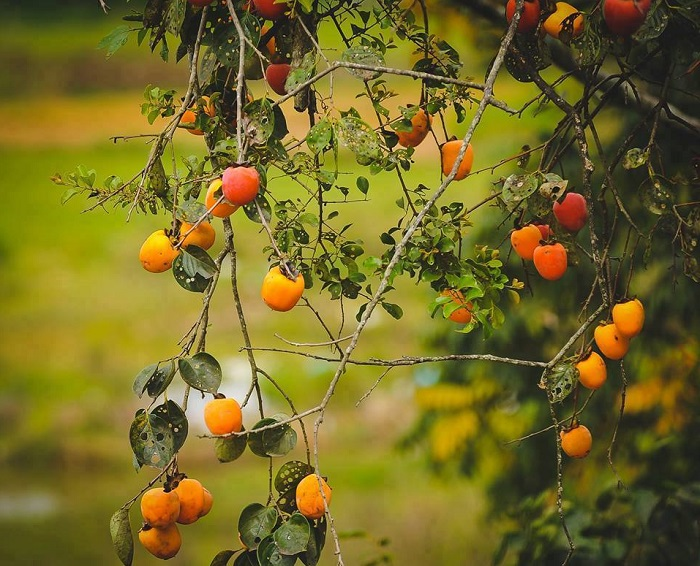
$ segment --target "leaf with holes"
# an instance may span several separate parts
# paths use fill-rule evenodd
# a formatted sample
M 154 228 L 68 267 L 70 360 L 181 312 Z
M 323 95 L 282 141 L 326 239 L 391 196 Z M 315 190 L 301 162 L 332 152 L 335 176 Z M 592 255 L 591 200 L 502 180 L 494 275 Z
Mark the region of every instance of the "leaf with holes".
M 295 511 L 289 518 L 289 519 L 273 532 L 273 538 L 281 554 L 286 555 L 294 555 L 302 552 L 307 548 L 311 534 L 311 530 L 309 522 L 306 517 Z
M 169 386 L 176 372 L 176 367 L 173 359 L 168 362 L 163 364 L 159 363 L 150 365 L 145 368 L 139 373 L 135 379 L 133 387 L 134 392 L 141 398 L 144 392 L 147 392 L 148 396 L 155 399 Z
M 313 467 L 306 463 L 301 461 L 288 461 L 279 468 L 274 480 L 274 488 L 280 493 L 282 493 L 296 487 L 299 481 L 314 471 Z
M 238 523 L 238 532 L 242 543 L 249 549 L 256 549 L 262 540 L 270 535 L 277 524 L 278 514 L 274 507 L 267 507 L 258 503 L 254 503 L 247 506 L 242 510 Z
M 134 550 L 133 536 L 131 530 L 129 518 L 129 513 L 130 507 L 118 509 L 113 515 L 110 520 L 110 531 L 112 542 L 118 557 L 124 566 L 132 566 Z
M 622 167 L 628 170 L 637 168 L 643 166 L 648 162 L 649 154 L 648 150 L 637 148 L 632 148 L 626 152 L 622 162 Z
M 141 408 L 136 414 L 130 428 L 130 443 L 137 461 L 140 466 L 146 465 L 158 468 L 163 468 L 171 460 L 175 453 L 175 439 L 169 423 L 159 416 L 151 414 Z
M 377 133 L 365 122 L 358 117 L 349 114 L 341 118 L 338 123 L 337 132 L 338 138 L 341 144 L 348 149 L 353 152 L 359 165 L 367 165 L 381 158 L 381 141 Z
M 296 446 L 297 436 L 296 431 L 288 424 L 281 425 L 259 432 L 252 432 L 257 429 L 276 424 L 288 418 L 285 414 L 278 414 L 258 421 L 254 426 L 248 437 L 248 445 L 252 452 L 260 457 L 282 456 L 288 453 Z
M 176 453 L 184 444 L 188 434 L 188 421 L 184 412 L 178 404 L 171 400 L 156 407 L 152 411 L 153 414 L 161 418 L 168 424 L 173 435 L 173 439 L 174 443 L 173 448 Z
M 358 45 L 360 46 L 348 48 L 341 56 L 341 61 L 350 64 L 361 65 L 363 68 L 347 68 L 348 72 L 354 76 L 362 80 L 372 80 L 381 76 L 382 72 L 371 68 L 364 68 L 365 67 L 385 67 L 385 62 L 383 57 L 380 53 L 365 45 Z
M 257 145 L 265 144 L 272 135 L 275 129 L 275 115 L 270 100 L 265 98 L 261 98 L 248 103 L 245 107 L 245 115 L 244 124 L 245 130 L 250 139 L 252 144 Z
M 525 200 L 537 190 L 538 186 L 538 179 L 536 175 L 530 174 L 526 174 L 520 175 L 512 174 L 505 180 L 501 194 L 502 199 L 509 210 L 517 208 Z
M 216 439 L 215 444 L 215 454 L 219 462 L 226 463 L 234 461 L 240 457 L 244 452 L 247 445 L 246 437 L 234 435 L 235 436 L 221 437 Z
M 554 366 L 548 376 L 547 383 L 547 387 L 554 402 L 560 402 L 566 398 L 572 391 L 577 380 L 577 371 L 574 364 L 570 362 L 562 362 Z
M 217 271 L 217 267 L 213 260 L 204 249 L 191 245 L 183 249 L 173 262 L 173 275 L 178 284 L 185 289 L 192 292 L 204 292 Z
M 320 154 L 328 148 L 330 143 L 333 138 L 333 122 L 326 117 L 324 117 L 310 129 L 306 137 L 306 142 L 310 150 L 315 154 Z
M 189 358 L 180 358 L 178 361 L 178 368 L 183 379 L 187 384 L 196 389 L 203 392 L 215 394 L 219 389 L 222 379 L 222 371 L 219 362 L 212 356 L 205 352 L 200 352 Z
M 644 207 L 653 214 L 660 215 L 670 212 L 674 204 L 674 197 L 660 177 L 648 178 L 642 183 L 640 191 L 641 201 Z

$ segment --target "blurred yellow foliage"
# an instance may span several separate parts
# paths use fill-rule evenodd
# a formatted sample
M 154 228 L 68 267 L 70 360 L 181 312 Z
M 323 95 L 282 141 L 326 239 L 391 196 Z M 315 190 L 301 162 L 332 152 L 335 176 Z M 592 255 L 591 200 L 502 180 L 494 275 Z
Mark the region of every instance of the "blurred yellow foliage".
M 479 425 L 479 420 L 477 414 L 472 410 L 464 410 L 455 414 L 451 414 L 442 416 L 433 424 L 431 431 L 431 450 L 434 459 L 439 462 L 445 462 L 463 450 L 466 442 L 475 436 L 478 431 Z
M 627 387 L 625 401 L 625 413 L 632 414 L 655 413 L 657 418 L 654 429 L 657 434 L 666 435 L 683 427 L 691 416 L 690 405 L 697 395 L 697 391 L 688 378 L 698 365 L 698 340 L 691 339 L 678 347 L 666 351 L 663 356 L 655 358 L 647 358 L 645 366 L 640 369 L 640 375 L 650 375 L 651 377 L 643 382 L 635 383 Z

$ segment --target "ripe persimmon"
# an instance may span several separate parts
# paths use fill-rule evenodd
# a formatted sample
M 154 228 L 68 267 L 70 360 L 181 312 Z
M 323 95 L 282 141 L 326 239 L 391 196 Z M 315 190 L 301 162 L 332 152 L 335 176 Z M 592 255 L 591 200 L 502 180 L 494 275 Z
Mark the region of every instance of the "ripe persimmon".
M 253 4 L 255 8 L 255 13 L 266 19 L 275 21 L 281 18 L 289 8 L 288 4 L 285 2 L 275 2 L 275 0 L 253 0 Z
M 462 306 L 451 312 L 447 317 L 454 322 L 462 324 L 466 324 L 470 322 L 472 318 L 471 310 L 472 306 L 472 302 L 466 302 L 462 293 L 456 289 L 445 289 L 440 294 L 444 296 L 448 296 L 452 299 L 451 303 L 455 303 Z M 449 302 L 444 305 L 450 304 Z
M 177 486 L 173 491 L 178 496 L 180 503 L 180 510 L 176 521 L 181 524 L 189 524 L 193 523 L 203 516 L 202 512 L 204 507 L 204 489 L 200 481 L 193 478 L 184 478 L 179 481 Z
M 304 477 L 297 486 L 295 494 L 296 505 L 299 512 L 308 519 L 318 519 L 324 515 L 326 506 L 331 504 L 332 490 L 323 478 L 315 474 L 311 474 Z
M 525 260 L 533 260 L 534 251 L 540 244 L 542 237 L 542 233 L 538 227 L 532 224 L 530 224 L 511 232 L 510 240 L 512 248 L 519 257 Z
M 182 542 L 181 536 L 178 527 L 174 522 L 164 527 L 153 527 L 149 525 L 145 525 L 139 530 L 138 535 L 139 540 L 146 550 L 158 558 L 166 560 L 172 558 L 179 552 Z
M 620 334 L 627 338 L 631 338 L 639 334 L 643 328 L 645 317 L 645 310 L 640 300 L 636 299 L 618 303 L 612 308 L 612 319 Z
M 226 199 L 230 203 L 237 206 L 243 206 L 253 201 L 256 197 L 259 191 L 260 185 L 260 177 L 258 172 L 254 167 L 248 166 L 232 166 L 225 169 L 222 176 L 222 184 L 221 188 Z
M 204 420 L 207 427 L 212 434 L 217 435 L 229 434 L 235 432 L 239 432 L 242 428 L 242 412 L 239 404 L 235 399 L 229 398 L 222 397 L 215 398 L 207 402 L 204 408 Z
M 547 280 L 558 280 L 564 275 L 567 269 L 567 254 L 566 250 L 562 244 L 558 243 L 541 245 L 536 247 L 533 253 L 533 261 L 536 269 L 541 276 Z
M 205 196 L 205 204 L 207 210 L 211 210 L 211 214 L 216 217 L 222 218 L 227 217 L 234 213 L 239 207 L 223 200 L 218 204 L 216 204 L 219 199 L 223 194 L 222 189 L 222 179 L 216 179 L 211 182 Z
M 608 323 L 597 326 L 594 331 L 594 339 L 598 348 L 605 357 L 609 359 L 616 360 L 622 359 L 626 354 L 629 348 L 629 339 L 621 334 L 615 323 Z
M 607 378 L 607 368 L 604 360 L 596 351 L 591 351 L 587 357 L 577 362 L 575 366 L 578 371 L 578 378 L 580 383 L 586 388 L 594 390 L 600 388 L 605 382 Z
M 200 517 L 207 515 L 213 507 L 213 497 L 211 493 L 207 488 L 203 488 L 203 505 L 200 513 Z
M 180 501 L 177 494 L 173 491 L 167 491 L 162 488 L 155 487 L 146 491 L 142 496 L 140 504 L 141 513 L 144 520 L 149 525 L 153 527 L 163 527 L 175 522 L 180 512 Z
M 204 113 L 210 117 L 214 117 L 216 115 L 216 111 L 215 107 L 208 96 L 202 96 L 201 100 L 204 104 L 196 104 L 186 110 L 181 117 L 179 124 L 186 127 L 187 131 L 194 135 L 201 135 L 205 134 L 202 130 L 194 127 L 197 118 L 199 107 L 204 111 Z
M 411 119 L 412 129 L 409 131 L 396 131 L 398 138 L 398 144 L 404 147 L 416 147 L 422 143 L 429 133 L 431 125 L 433 121 L 433 116 L 429 114 L 421 107 Z
M 563 451 L 569 456 L 573 458 L 584 458 L 589 454 L 592 446 L 592 436 L 588 428 L 583 425 L 577 425 L 567 430 L 560 431 L 561 445 Z
M 575 233 L 584 227 L 588 219 L 588 213 L 587 204 L 584 196 L 578 193 L 572 192 L 568 192 L 561 201 L 554 201 L 552 209 L 555 217 L 560 225 L 569 232 Z
M 180 233 L 183 237 L 181 247 L 185 247 L 190 245 L 194 245 L 206 250 L 212 247 L 215 241 L 216 235 L 215 230 L 209 221 L 202 221 L 196 228 L 190 232 L 193 225 L 183 221 L 180 227 Z
M 577 37 L 583 33 L 584 27 L 584 16 L 577 8 L 565 2 L 557 2 L 555 5 L 555 11 L 546 18 L 543 23 L 543 29 L 552 37 L 562 40 L 567 43 L 572 39 Z M 565 22 L 570 25 L 565 27 Z
M 305 287 L 304 277 L 300 274 L 291 274 L 288 276 L 282 272 L 279 266 L 273 266 L 264 277 L 261 289 L 261 295 L 265 303 L 273 310 L 285 312 L 290 310 L 295 306 L 302 295 Z
M 460 140 L 455 139 L 446 142 L 441 147 L 441 162 L 443 175 L 448 176 L 452 170 L 455 164 L 463 142 Z M 468 143 L 466 150 L 462 160 L 455 175 L 454 180 L 463 180 L 471 171 L 474 156 L 472 144 Z
M 540 14 L 540 4 L 539 0 L 524 0 L 523 7 L 516 31 L 520 33 L 527 33 L 536 29 L 539 22 Z M 516 0 L 508 0 L 505 11 L 506 19 L 509 24 L 514 17 L 516 6 Z
M 179 250 L 174 248 L 173 243 L 164 229 L 160 229 L 149 235 L 142 245 L 139 252 L 139 259 L 143 267 L 149 272 L 158 273 L 166 271 L 170 269 L 174 260 L 179 255 Z

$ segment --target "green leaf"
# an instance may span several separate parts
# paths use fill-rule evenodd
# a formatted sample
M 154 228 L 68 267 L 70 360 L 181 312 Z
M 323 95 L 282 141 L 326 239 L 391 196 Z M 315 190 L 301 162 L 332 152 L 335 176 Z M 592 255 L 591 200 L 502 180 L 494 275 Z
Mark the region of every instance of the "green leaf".
M 321 552 L 325 544 L 326 533 L 327 529 L 327 523 L 324 516 L 312 526 L 311 533 L 306 551 L 300 555 L 300 560 L 307 566 L 316 566 L 320 560 Z
M 156 407 L 152 410 L 152 414 L 157 416 L 167 423 L 173 436 L 173 449 L 176 453 L 184 444 L 188 434 L 188 421 L 184 412 L 178 404 L 171 400 Z
M 332 121 L 325 117 L 324 117 L 311 128 L 308 133 L 306 138 L 306 142 L 310 150 L 315 154 L 320 154 L 328 147 L 333 137 L 333 125 Z
M 316 64 L 316 59 L 315 50 L 311 50 L 305 54 L 299 66 L 291 70 L 285 81 L 285 88 L 286 92 L 290 92 L 294 90 L 313 76 Z
M 176 369 L 174 360 L 170 360 L 168 363 L 161 366 L 161 363 L 152 364 L 141 370 L 135 379 L 133 386 L 133 391 L 140 399 L 144 392 L 148 392 L 149 397 L 154 398 L 158 397 L 170 384 L 175 374 Z
M 306 463 L 301 461 L 288 461 L 279 468 L 274 480 L 274 487 L 280 494 L 293 488 L 295 489 L 299 481 L 314 471 L 313 467 Z
M 244 452 L 247 445 L 246 437 L 242 435 L 240 436 L 235 435 L 225 437 L 217 438 L 215 442 L 215 454 L 219 462 L 226 463 L 234 461 L 240 457 Z
M 133 536 L 131 530 L 129 518 L 129 507 L 118 509 L 113 515 L 110 520 L 110 532 L 114 548 L 118 557 L 124 566 L 131 566 L 133 561 L 134 547 Z
M 268 457 L 283 456 L 289 452 L 296 446 L 297 438 L 296 431 L 288 424 L 281 425 L 256 433 L 256 429 L 275 424 L 287 419 L 288 417 L 283 414 L 278 414 L 271 417 L 265 418 L 257 422 L 253 427 L 247 441 L 249 447 L 254 454 L 263 457 Z
M 338 138 L 341 144 L 353 152 L 357 161 L 361 165 L 367 165 L 381 158 L 381 141 L 377 133 L 365 122 L 358 117 L 349 114 L 340 119 L 337 130 Z
M 547 378 L 547 387 L 554 402 L 561 402 L 572 392 L 577 379 L 577 371 L 574 364 L 570 362 L 562 362 L 554 366 Z
M 101 39 L 97 45 L 98 49 L 105 49 L 106 51 L 105 57 L 108 59 L 122 47 L 127 43 L 129 33 L 133 30 L 127 25 L 122 25 L 111 31 L 108 35 Z
M 228 550 L 223 550 L 218 553 L 212 560 L 209 566 L 227 566 L 229 560 L 240 551 Z
M 247 120 L 245 126 L 246 132 L 249 136 L 251 141 L 254 145 L 264 145 L 272 135 L 275 129 L 275 115 L 270 100 L 265 98 L 260 98 L 245 105 L 244 111 Z
M 217 271 L 217 267 L 212 258 L 208 255 L 206 251 L 194 245 L 190 245 L 183 249 L 173 262 L 173 275 L 178 284 L 185 289 L 192 292 L 204 292 Z
M 622 167 L 628 170 L 637 168 L 645 165 L 648 161 L 649 156 L 649 152 L 640 148 L 632 148 L 626 152 L 622 162 Z
M 187 384 L 196 389 L 203 392 L 215 394 L 217 392 L 222 380 L 222 373 L 221 366 L 215 358 L 206 352 L 200 352 L 189 358 L 180 358 L 178 361 L 178 368 L 183 379 Z
M 299 513 L 297 512 L 292 514 L 286 522 L 273 532 L 273 539 L 276 544 L 280 554 L 285 555 L 294 555 L 304 551 L 308 545 L 311 533 L 309 521 Z
M 255 551 L 250 551 L 242 554 L 238 556 L 234 562 L 233 566 L 259 566 L 259 563 L 257 559 L 257 555 Z
M 363 176 L 358 176 L 356 183 L 357 188 L 359 189 L 361 193 L 366 195 L 368 193 L 369 187 L 369 182 L 367 178 Z
M 179 36 L 185 17 L 185 13 L 187 5 L 187 0 L 170 0 L 168 9 L 165 15 L 165 25 L 168 32 L 175 36 Z
M 531 174 L 517 175 L 513 174 L 508 177 L 504 183 L 501 197 L 508 209 L 513 210 L 538 189 L 538 180 L 536 176 Z
M 391 315 L 396 320 L 400 319 L 403 315 L 403 311 L 399 305 L 383 301 L 379 304 L 381 304 L 385 311 Z
M 644 181 L 640 188 L 641 202 L 646 209 L 653 214 L 660 215 L 667 213 L 671 210 L 674 203 L 674 197 L 660 177 L 653 177 Z
M 288 556 L 281 553 L 279 548 L 275 542 L 272 536 L 268 536 L 260 542 L 257 552 L 258 560 L 261 566 L 292 566 L 296 561 L 296 557 L 292 556 Z
M 348 48 L 341 56 L 341 60 L 346 63 L 357 64 L 373 67 L 385 67 L 385 62 L 383 57 L 380 53 L 365 45 Z M 354 76 L 363 80 L 372 80 L 377 78 L 383 73 L 370 69 L 363 69 L 347 68 L 348 72 Z
M 72 197 L 80 193 L 79 189 L 73 188 L 67 188 L 63 193 L 60 201 L 62 205 L 67 203 Z
M 258 503 L 253 503 L 243 509 L 238 521 L 238 532 L 242 543 L 250 549 L 256 549 L 262 540 L 270 535 L 276 525 L 278 518 L 278 513 L 274 507 L 266 507 Z
M 175 439 L 169 423 L 157 415 L 151 414 L 142 409 L 137 412 L 130 428 L 130 443 L 137 461 L 141 465 L 147 465 L 158 468 L 162 468 L 167 465 L 174 455 Z

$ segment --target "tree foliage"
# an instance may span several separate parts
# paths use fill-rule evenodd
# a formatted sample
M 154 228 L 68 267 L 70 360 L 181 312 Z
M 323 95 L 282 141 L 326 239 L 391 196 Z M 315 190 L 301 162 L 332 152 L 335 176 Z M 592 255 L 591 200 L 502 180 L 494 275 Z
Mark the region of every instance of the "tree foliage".
M 216 455 L 224 463 L 237 459 L 247 448 L 277 469 L 267 503 L 253 502 L 241 512 L 238 527 L 244 548 L 221 551 L 211 564 L 317 564 L 328 528 L 340 563 L 343 553 L 328 504 L 325 517 L 312 521 L 298 514 L 292 492 L 303 475 L 323 472 L 317 439 L 329 403 L 349 366 L 360 363 L 387 368 L 441 362 L 440 383 L 419 390 L 417 401 L 425 413 L 406 443 L 427 441 L 438 465 L 460 457 L 462 470 L 487 476 L 496 505 L 506 505 L 512 495 L 528 495 L 516 517 L 529 522 L 529 530 L 506 533 L 498 562 L 513 548 L 520 563 L 626 559 L 661 550 L 635 533 L 662 530 L 667 514 L 680 523 L 697 509 L 696 486 L 684 486 L 698 470 L 692 463 L 669 477 L 675 484 L 663 494 L 634 499 L 613 490 L 600 495 L 593 515 L 564 501 L 570 484 L 601 472 L 570 467 L 561 450 L 560 432 L 582 421 L 594 429 L 594 461 L 610 468 L 622 486 L 622 469 L 642 485 L 656 457 L 683 446 L 645 450 L 646 466 L 632 467 L 616 455 L 645 449 L 639 435 L 629 441 L 623 422 L 652 419 L 659 435 L 674 429 L 685 439 L 697 417 L 695 384 L 671 393 L 656 377 L 631 381 L 626 361 L 606 360 L 615 385 L 593 394 L 578 384 L 576 364 L 592 348 L 604 350 L 593 338 L 597 323 L 610 321 L 614 306 L 638 294 L 647 308 L 646 329 L 680 320 L 691 303 L 677 296 L 697 297 L 699 237 L 697 71 L 700 20 L 694 0 L 653 1 L 641 26 L 629 37 L 615 36 L 602 2 L 583 2 L 551 33 L 555 3 L 542 0 L 535 30 L 517 32 L 524 1 L 519 0 L 509 24 L 500 3 L 483 0 L 470 7 L 489 21 L 487 43 L 494 47 L 483 83 L 467 76 L 474 72 L 451 44 L 434 34 L 432 25 L 444 7 L 423 2 L 302 0 L 282 5 L 284 14 L 271 17 L 264 2 L 215 1 L 202 8 L 184 0 L 150 0 L 141 4 L 100 44 L 111 57 L 130 39 L 186 69 L 188 80 L 182 92 L 148 85 L 141 110 L 147 122 L 164 124 L 160 133 L 152 136 L 144 168 L 127 180 L 113 174 L 100 184 L 94 171 L 83 168 L 55 180 L 66 187 L 63 201 L 82 194 L 92 210 L 109 204 L 167 219 L 166 234 L 174 250 L 173 277 L 184 290 L 203 294 L 203 310 L 176 354 L 150 364 L 135 377 L 134 392 L 150 404 L 137 412 L 129 431 L 136 467 L 153 466 L 166 485 L 181 472 L 179 457 L 187 438 L 187 396 L 192 388 L 210 396 L 219 393 L 222 367 L 206 349 L 209 307 L 226 261 L 250 368 L 250 389 L 242 402 L 260 406 L 259 420 L 241 431 L 216 439 Z M 223 214 L 224 245 L 214 258 L 203 246 L 185 245 L 183 240 L 229 199 L 224 172 L 236 167 L 252 167 L 261 183 L 256 197 L 235 212 L 269 237 L 260 254 L 292 280 L 300 273 L 306 286 L 301 305 L 312 309 L 335 354 L 323 358 L 336 368 L 324 396 L 311 408 L 298 408 L 284 391 L 288 414 L 265 415 L 260 379 L 276 382 L 257 362 L 236 280 L 236 249 L 246 241 Z M 432 316 L 448 319 L 465 307 L 469 318 L 440 342 L 452 348 L 446 356 L 421 356 L 403 352 L 396 359 L 360 360 L 353 353 L 377 306 L 397 320 L 404 315 L 396 285 L 401 278 L 432 289 Z M 518 116 L 532 110 L 557 116 L 542 139 L 521 139 L 522 150 L 463 176 L 457 172 L 480 150 L 472 140 L 486 112 L 511 116 L 515 138 Z M 659 351 L 634 352 L 646 339 L 635 337 L 629 359 L 636 375 L 648 363 L 656 370 L 675 366 L 668 352 L 694 350 L 686 329 L 698 327 L 695 316 L 690 325 L 673 327 L 657 340 Z M 431 115 L 426 143 L 439 147 L 444 159 L 430 183 L 415 180 L 419 151 L 399 140 L 422 116 Z M 397 213 L 380 227 L 365 225 L 347 212 L 349 203 L 370 206 L 376 191 L 392 191 Z M 550 227 L 536 244 L 534 262 L 519 258 L 509 245 L 509 235 L 529 224 Z M 533 95 L 520 109 L 496 96 L 507 72 Z M 488 196 L 470 207 L 450 185 L 479 183 L 491 185 Z M 600 524 L 624 516 L 628 530 L 596 548 Z M 204 139 L 201 154 L 181 156 L 175 144 L 184 129 Z M 119 558 L 131 562 L 122 519 L 139 494 L 114 516 L 122 521 L 113 530 Z M 345 72 L 354 78 L 355 105 L 334 90 Z M 550 252 L 556 242 L 566 254 L 565 273 L 553 276 Z M 276 463 L 296 446 L 300 430 L 308 461 Z M 580 196 L 587 213 L 556 211 L 572 193 Z M 187 393 L 180 404 L 167 396 L 173 379 L 183 379 Z M 415 103 L 400 107 L 392 99 L 409 84 Z M 473 215 L 487 208 L 497 223 L 474 226 Z M 457 128 L 466 132 L 450 158 L 445 146 Z M 607 464 L 599 460 L 605 440 L 595 422 L 608 425 Z M 695 519 L 686 556 L 697 556 L 697 523 Z M 395 53 L 411 53 L 411 67 L 394 64 Z M 224 194 L 204 197 L 224 174 Z M 652 416 L 645 394 L 664 398 Z M 697 360 L 689 354 L 685 373 L 696 376 Z M 314 418 L 314 436 L 309 439 L 304 422 Z M 646 513 L 635 515 L 637 503 L 646 501 Z M 497 473 L 487 462 L 500 453 Z M 290 113 L 304 114 L 304 128 Z M 355 314 L 355 322 L 344 319 L 347 308 Z M 502 445 L 521 444 L 516 453 Z

